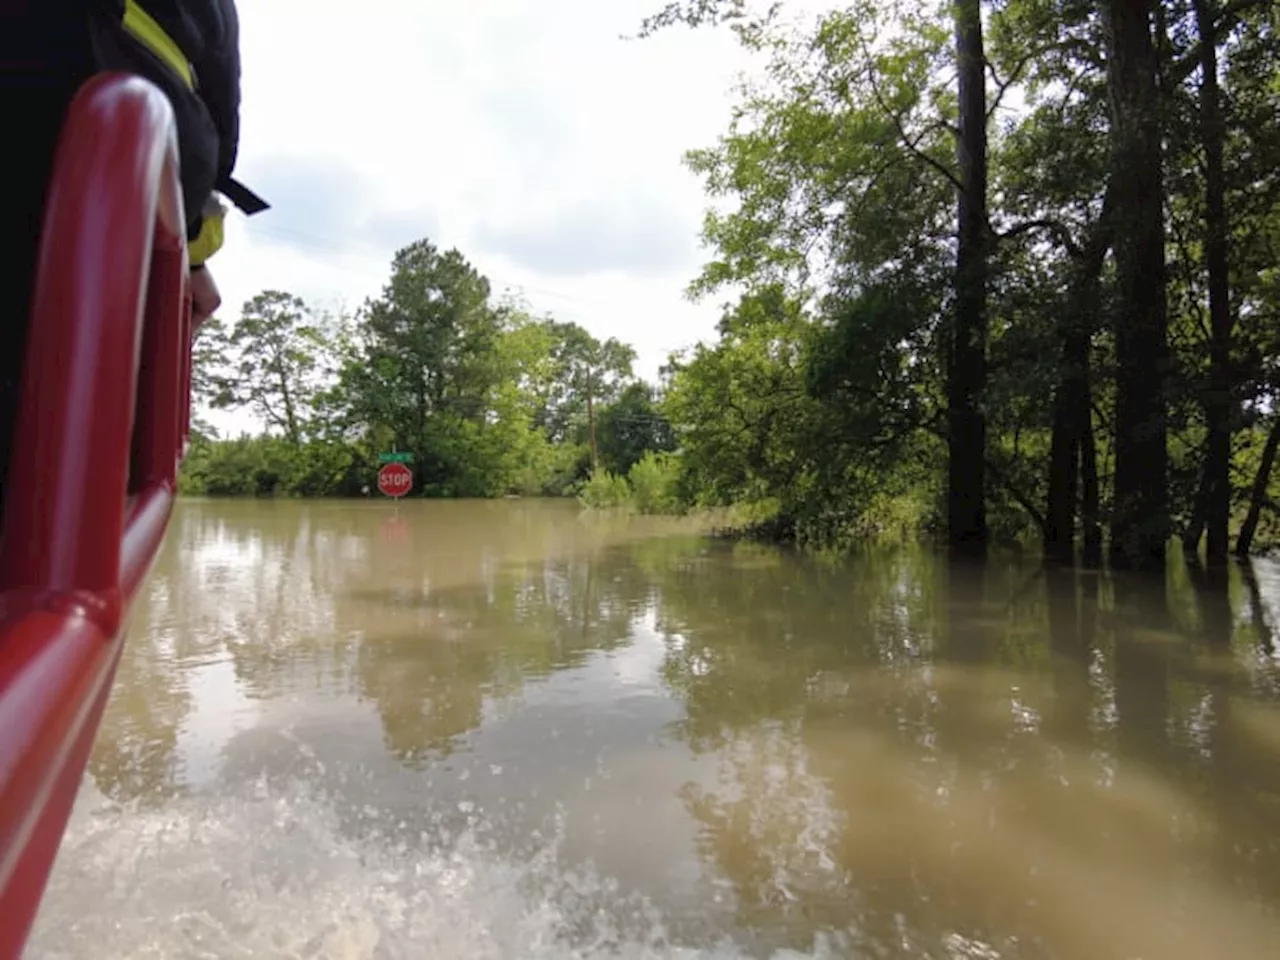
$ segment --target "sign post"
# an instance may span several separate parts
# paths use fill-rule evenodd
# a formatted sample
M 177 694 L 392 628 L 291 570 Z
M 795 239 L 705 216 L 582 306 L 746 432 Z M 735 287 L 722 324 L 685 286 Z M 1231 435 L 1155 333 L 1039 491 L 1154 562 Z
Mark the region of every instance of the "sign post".
M 377 483 L 378 489 L 383 495 L 396 499 L 406 496 L 413 487 L 413 472 L 406 464 L 412 461 L 412 453 L 383 453 L 378 456 L 383 465 L 378 472 Z

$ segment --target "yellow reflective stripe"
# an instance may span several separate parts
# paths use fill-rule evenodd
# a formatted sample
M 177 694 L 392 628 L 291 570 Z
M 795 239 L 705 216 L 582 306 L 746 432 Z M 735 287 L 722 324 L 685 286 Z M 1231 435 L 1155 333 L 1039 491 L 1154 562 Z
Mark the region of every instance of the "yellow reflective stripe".
M 191 267 L 201 266 L 221 248 L 224 238 L 224 215 L 221 211 L 216 214 L 206 214 L 199 232 L 196 238 L 188 243 L 189 263 Z
M 126 30 L 154 53 L 165 63 L 178 73 L 188 88 L 195 89 L 194 76 L 190 63 L 178 45 L 148 13 L 134 0 L 126 0 L 123 24 Z

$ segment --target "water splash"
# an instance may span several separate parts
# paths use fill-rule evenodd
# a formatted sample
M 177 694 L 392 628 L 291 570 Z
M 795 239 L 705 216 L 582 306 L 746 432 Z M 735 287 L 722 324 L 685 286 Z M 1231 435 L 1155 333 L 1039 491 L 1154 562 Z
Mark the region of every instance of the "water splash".
M 617 884 L 587 869 L 567 869 L 558 862 L 564 828 L 533 838 L 528 853 L 517 860 L 498 852 L 475 815 L 453 828 L 440 817 L 417 836 L 380 830 L 370 810 L 357 816 L 358 823 L 343 823 L 332 804 L 299 784 L 276 788 L 261 780 L 235 796 L 191 796 L 167 802 L 161 810 L 114 803 L 89 783 L 82 791 L 27 954 L 33 960 L 97 958 L 305 958 L 309 960 L 381 960 L 385 958 L 500 960 L 507 958 L 736 958 L 750 955 L 730 941 L 689 945 L 672 942 L 660 912 L 644 899 L 622 893 Z M 848 955 L 821 944 L 813 956 Z

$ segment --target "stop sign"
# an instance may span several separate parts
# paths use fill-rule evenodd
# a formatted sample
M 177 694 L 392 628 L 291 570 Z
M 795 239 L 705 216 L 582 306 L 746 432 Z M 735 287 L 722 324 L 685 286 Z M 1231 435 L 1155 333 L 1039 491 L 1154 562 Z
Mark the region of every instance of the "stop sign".
M 403 497 L 409 493 L 413 482 L 413 474 L 409 467 L 401 463 L 391 462 L 382 466 L 378 475 L 378 490 L 386 496 L 396 498 Z

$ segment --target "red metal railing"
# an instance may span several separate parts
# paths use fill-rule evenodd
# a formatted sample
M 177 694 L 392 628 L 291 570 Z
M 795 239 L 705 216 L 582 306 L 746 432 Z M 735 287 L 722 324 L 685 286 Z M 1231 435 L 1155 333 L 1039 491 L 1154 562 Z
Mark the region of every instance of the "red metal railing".
M 36 912 L 80 782 L 118 663 L 128 609 L 164 537 L 175 491 L 176 471 L 188 430 L 191 322 L 175 128 L 171 107 L 159 89 L 136 77 L 103 73 L 85 84 L 70 107 L 56 155 L 43 231 L 0 544 L 0 958 L 18 957 Z

